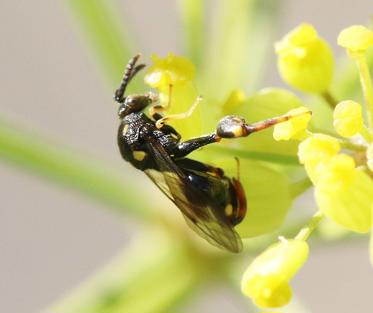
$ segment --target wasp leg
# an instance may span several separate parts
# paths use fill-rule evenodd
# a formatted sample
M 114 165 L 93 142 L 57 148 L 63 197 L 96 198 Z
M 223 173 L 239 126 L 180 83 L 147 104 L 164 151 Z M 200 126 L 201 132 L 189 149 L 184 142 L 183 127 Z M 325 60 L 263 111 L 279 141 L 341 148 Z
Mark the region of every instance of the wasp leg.
M 202 97 L 200 96 L 198 96 L 192 105 L 189 109 L 189 110 L 183 113 L 176 114 L 172 114 L 164 117 L 156 121 L 156 127 L 159 129 L 167 122 L 165 121 L 177 119 L 182 119 L 190 117 L 197 106 L 202 99 Z
M 247 124 L 244 118 L 240 116 L 233 115 L 227 116 L 220 120 L 217 127 L 217 135 L 222 138 L 236 138 L 249 136 L 252 133 L 260 131 L 270 127 L 277 124 L 288 121 L 289 119 L 297 117 L 306 114 L 311 114 L 311 110 L 297 114 L 291 115 L 292 114 L 287 114 L 280 116 L 271 118 L 258 122 L 251 124 Z
M 172 88 L 173 86 L 171 83 L 169 86 L 168 99 L 166 105 L 156 104 L 151 107 L 150 107 L 148 112 L 151 117 L 155 120 L 157 121 L 159 118 L 157 120 L 156 116 L 160 116 L 159 112 L 160 113 L 161 113 L 169 109 L 171 105 Z
M 187 155 L 193 151 L 209 144 L 214 143 L 220 141 L 220 137 L 214 133 L 212 134 L 203 136 L 196 138 L 191 139 L 184 142 L 179 143 L 176 147 L 172 153 L 175 157 L 183 157 Z

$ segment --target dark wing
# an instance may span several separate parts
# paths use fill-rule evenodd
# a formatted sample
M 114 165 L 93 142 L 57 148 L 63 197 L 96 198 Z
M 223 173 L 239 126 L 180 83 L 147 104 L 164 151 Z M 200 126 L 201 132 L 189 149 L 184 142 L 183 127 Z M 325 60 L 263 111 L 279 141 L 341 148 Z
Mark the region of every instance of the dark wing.
M 167 197 L 176 204 L 183 214 L 189 226 L 209 242 L 217 247 L 238 253 L 242 248 L 242 243 L 240 237 L 234 230 L 232 226 L 224 222 L 216 211 L 217 204 L 215 199 L 198 188 L 188 179 L 184 171 L 178 167 L 159 142 L 151 139 L 148 144 L 148 149 L 160 170 L 150 169 L 144 171 Z M 187 197 L 186 190 L 190 198 L 192 196 L 196 201 L 192 201 Z

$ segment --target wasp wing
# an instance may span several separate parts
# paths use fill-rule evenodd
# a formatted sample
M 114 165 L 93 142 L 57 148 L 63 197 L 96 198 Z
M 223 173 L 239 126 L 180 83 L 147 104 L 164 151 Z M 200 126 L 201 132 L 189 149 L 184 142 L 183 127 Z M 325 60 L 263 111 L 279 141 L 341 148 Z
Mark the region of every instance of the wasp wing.
M 158 169 L 146 169 L 145 172 L 167 197 L 179 208 L 190 227 L 209 242 L 217 247 L 226 249 L 232 252 L 239 252 L 242 248 L 242 243 L 240 238 L 231 225 L 224 221 L 217 211 L 218 205 L 216 199 L 209 194 L 201 190 L 189 180 L 187 174 L 184 169 L 180 168 L 168 154 L 162 145 L 157 141 L 153 140 L 149 140 L 148 145 L 148 150 L 152 155 L 157 165 Z M 215 183 L 220 183 L 217 179 Z

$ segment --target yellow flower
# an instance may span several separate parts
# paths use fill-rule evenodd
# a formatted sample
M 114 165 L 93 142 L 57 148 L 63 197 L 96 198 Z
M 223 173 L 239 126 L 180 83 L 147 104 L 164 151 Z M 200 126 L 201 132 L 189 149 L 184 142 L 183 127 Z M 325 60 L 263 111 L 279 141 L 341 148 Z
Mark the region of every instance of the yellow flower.
M 241 284 L 242 292 L 253 300 L 258 307 L 267 308 L 280 307 L 285 305 L 290 301 L 292 293 L 289 284 L 291 279 L 305 262 L 308 256 L 309 250 L 308 245 L 305 241 L 292 239 L 290 240 L 283 239 L 279 242 L 274 244 L 268 248 L 261 254 L 257 257 L 244 273 Z
M 367 28 L 361 25 L 353 25 L 341 31 L 338 37 L 338 44 L 343 47 L 347 49 L 350 53 L 356 53 L 363 52 L 373 45 L 373 32 Z
M 334 127 L 338 134 L 344 137 L 351 137 L 355 135 L 362 129 L 363 125 L 362 109 L 360 104 L 350 100 L 346 100 L 341 102 L 335 107 L 333 116 L 334 118 Z
M 169 53 L 164 59 L 159 58 L 157 55 L 153 54 L 152 59 L 154 64 L 149 68 L 146 74 L 144 79 L 146 84 L 154 88 L 161 90 L 167 90 L 170 85 L 181 85 L 193 79 L 195 74 L 195 66 L 186 58 Z
M 273 136 L 275 140 L 279 141 L 281 140 L 298 139 L 302 139 L 306 135 L 305 131 L 311 118 L 311 112 L 308 108 L 304 107 L 300 107 L 289 111 L 289 112 L 284 115 L 295 116 L 286 122 L 281 123 L 274 126 Z
M 283 80 L 291 86 L 304 92 L 317 93 L 325 92 L 329 87 L 332 79 L 334 67 L 334 59 L 331 49 L 325 41 L 319 37 L 314 27 L 309 24 L 302 24 L 286 35 L 280 42 L 275 45 L 276 52 L 278 55 L 278 68 Z
M 350 156 L 343 154 L 332 157 L 328 162 L 323 163 L 323 169 L 320 174 L 315 187 L 315 195 L 316 201 L 321 211 L 335 222 L 344 227 L 356 232 L 363 233 L 369 232 L 372 224 L 371 222 L 373 198 L 373 182 L 368 175 L 363 172 L 356 169 L 354 161 Z
M 315 183 L 320 175 L 323 171 L 323 164 L 329 160 L 339 152 L 341 148 L 338 140 L 334 138 L 327 135 L 321 134 L 314 134 L 299 144 L 298 151 L 298 155 L 300 162 L 305 165 L 305 168 L 309 176 L 313 183 Z

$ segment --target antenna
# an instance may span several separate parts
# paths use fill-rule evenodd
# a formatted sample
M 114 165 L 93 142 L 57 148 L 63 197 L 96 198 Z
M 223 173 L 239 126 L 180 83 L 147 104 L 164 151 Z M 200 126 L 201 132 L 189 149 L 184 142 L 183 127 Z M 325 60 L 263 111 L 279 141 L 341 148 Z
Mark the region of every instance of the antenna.
M 142 64 L 135 66 L 137 62 L 141 55 L 142 54 L 138 54 L 131 58 L 127 64 L 122 80 L 121 84 L 117 90 L 115 91 L 114 98 L 116 102 L 122 103 L 124 94 L 127 86 L 130 81 L 141 69 L 145 67 L 145 64 Z

